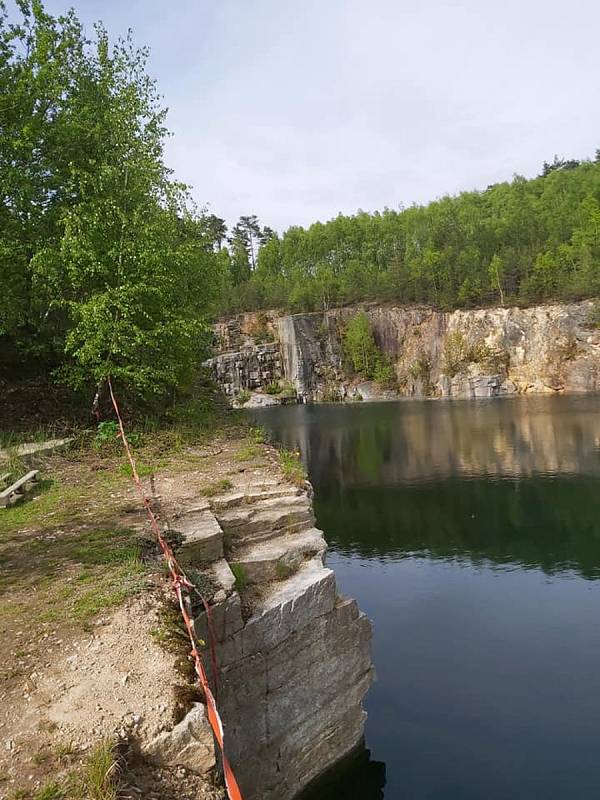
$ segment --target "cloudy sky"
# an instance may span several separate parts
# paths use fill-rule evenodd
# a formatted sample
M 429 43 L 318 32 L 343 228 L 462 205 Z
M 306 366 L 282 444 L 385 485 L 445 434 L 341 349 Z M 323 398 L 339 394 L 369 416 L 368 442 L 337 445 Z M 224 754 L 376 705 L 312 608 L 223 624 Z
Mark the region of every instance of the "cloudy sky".
M 167 159 L 179 178 L 192 185 L 194 198 L 231 222 L 241 214 L 256 213 L 263 222 L 281 230 L 292 224 L 306 224 L 344 213 L 422 202 L 464 189 L 481 188 L 516 173 L 535 176 L 545 158 L 591 156 L 600 145 L 600 9 L 597 0 L 296 0 L 81 0 L 45 0 L 54 14 L 74 4 L 87 29 L 95 19 L 102 19 L 114 37 L 132 27 L 136 42 L 151 46 L 150 68 L 170 109 L 168 123 L 174 135 L 167 146 Z

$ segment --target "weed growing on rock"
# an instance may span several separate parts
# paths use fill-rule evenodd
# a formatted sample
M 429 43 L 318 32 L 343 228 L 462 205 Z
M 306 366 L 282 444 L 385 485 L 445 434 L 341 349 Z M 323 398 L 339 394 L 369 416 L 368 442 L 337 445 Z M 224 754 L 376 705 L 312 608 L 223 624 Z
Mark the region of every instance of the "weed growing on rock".
M 263 444 L 267 442 L 268 438 L 267 432 L 264 427 L 257 426 L 259 427 L 251 427 L 249 430 L 249 435 L 252 440 L 255 444 Z
M 237 461 L 249 461 L 254 459 L 258 457 L 261 453 L 260 449 L 257 445 L 251 444 L 243 447 L 239 450 L 235 457 Z
M 285 479 L 298 486 L 303 486 L 306 480 L 306 473 L 299 454 L 297 452 L 283 449 L 279 451 L 279 459 Z
M 212 497 L 230 490 L 233 488 L 233 483 L 228 479 L 223 479 L 207 485 L 201 488 L 200 493 L 206 497 Z
M 288 562 L 280 560 L 276 564 L 275 571 L 276 569 L 276 576 L 278 580 L 284 580 L 292 576 L 298 569 L 298 564 Z
M 238 563 L 234 563 L 229 566 L 231 566 L 231 570 L 235 578 L 235 582 L 236 588 L 239 592 L 243 591 L 246 587 L 247 583 L 247 579 L 245 570 L 242 564 Z
M 589 328 L 596 329 L 600 329 L 600 301 L 596 299 L 593 303 L 588 312 L 586 316 L 585 323 Z
M 251 393 L 247 390 L 242 390 L 237 394 L 236 398 L 236 402 L 241 406 L 245 405 L 251 398 Z
M 469 349 L 465 338 L 461 332 L 456 331 L 449 334 L 445 340 L 442 361 L 444 374 L 452 378 L 465 369 L 470 360 L 469 353 Z

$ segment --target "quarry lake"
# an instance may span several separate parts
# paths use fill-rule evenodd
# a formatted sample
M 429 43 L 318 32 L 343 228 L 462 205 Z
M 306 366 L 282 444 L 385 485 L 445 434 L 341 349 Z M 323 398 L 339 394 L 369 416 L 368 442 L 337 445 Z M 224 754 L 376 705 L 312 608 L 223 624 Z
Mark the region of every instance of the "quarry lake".
M 315 489 L 315 512 L 329 544 L 328 563 L 335 571 L 341 591 L 353 597 L 374 623 L 373 659 L 378 678 L 366 697 L 368 751 L 313 792 L 313 800 L 438 799 L 587 798 L 599 794 L 600 774 L 600 398 L 527 396 L 486 401 L 407 401 L 383 404 L 284 406 L 252 413 L 282 446 L 300 448 Z

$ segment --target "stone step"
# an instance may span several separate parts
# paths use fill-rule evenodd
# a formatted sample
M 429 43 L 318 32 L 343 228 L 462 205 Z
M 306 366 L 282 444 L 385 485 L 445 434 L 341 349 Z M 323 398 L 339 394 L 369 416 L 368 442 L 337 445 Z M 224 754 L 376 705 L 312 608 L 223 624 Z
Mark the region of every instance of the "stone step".
M 326 543 L 320 530 L 316 528 L 311 528 L 298 533 L 280 536 L 274 539 L 253 544 L 238 551 L 231 557 L 230 561 L 241 573 L 248 584 L 262 584 L 274 581 L 281 581 L 293 575 L 307 558 L 324 554 L 326 549 Z
M 290 534 L 301 531 L 314 525 L 314 516 L 311 503 L 305 494 L 290 496 L 281 496 L 261 501 L 252 505 L 236 507 L 218 514 L 218 519 L 223 530 L 230 538 L 232 546 L 239 546 L 243 543 L 247 543 L 269 539 L 286 533 Z
M 183 541 L 177 551 L 182 553 L 190 564 L 199 565 L 212 562 L 223 558 L 223 531 L 212 511 L 204 508 L 190 510 L 173 521 L 172 530 L 178 533 L 183 537 Z
M 212 500 L 212 506 L 215 511 L 223 511 L 242 506 L 255 504 L 264 501 L 289 496 L 298 496 L 303 493 L 300 488 L 292 486 L 283 486 L 279 485 L 268 488 L 264 488 L 264 486 L 250 486 L 243 490 L 239 490 L 221 496 Z

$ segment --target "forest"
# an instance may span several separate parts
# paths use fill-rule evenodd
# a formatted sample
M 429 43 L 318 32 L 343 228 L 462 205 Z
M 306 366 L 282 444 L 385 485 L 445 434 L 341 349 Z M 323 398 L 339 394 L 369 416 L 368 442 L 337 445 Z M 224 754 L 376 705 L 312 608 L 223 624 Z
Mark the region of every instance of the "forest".
M 539 176 L 529 180 L 519 175 L 507 182 L 439 199 L 426 205 L 345 216 L 278 233 L 248 213 L 229 229 L 225 220 L 194 205 L 188 187 L 177 181 L 165 163 L 166 112 L 156 84 L 147 74 L 147 51 L 128 38 L 113 43 L 100 23 L 88 37 L 74 11 L 56 18 L 47 13 L 39 0 L 19 0 L 20 19 L 14 20 L 0 1 L 0 378 L 6 380 L 40 373 L 65 386 L 91 394 L 109 375 L 134 395 L 168 397 L 188 389 L 211 342 L 211 322 L 220 314 L 265 308 L 311 311 L 365 300 L 428 304 L 443 309 L 489 304 L 522 304 L 595 295 L 600 292 L 600 150 L 593 160 L 555 160 L 544 163 Z
M 528 180 L 516 174 L 511 181 L 490 186 L 484 191 L 471 191 L 433 201 L 426 205 L 372 213 L 360 211 L 352 216 L 339 215 L 326 223 L 317 222 L 308 228 L 290 227 L 282 236 L 272 235 L 259 248 L 256 265 L 245 281 L 232 285 L 227 299 L 232 309 L 283 307 L 293 311 L 318 310 L 365 300 L 428 304 L 443 309 L 484 305 L 526 304 L 554 299 L 568 300 L 597 294 L 600 290 L 600 149 L 593 160 L 565 160 L 555 157 L 551 163 L 544 162 L 540 176 Z

